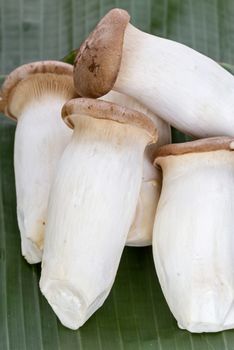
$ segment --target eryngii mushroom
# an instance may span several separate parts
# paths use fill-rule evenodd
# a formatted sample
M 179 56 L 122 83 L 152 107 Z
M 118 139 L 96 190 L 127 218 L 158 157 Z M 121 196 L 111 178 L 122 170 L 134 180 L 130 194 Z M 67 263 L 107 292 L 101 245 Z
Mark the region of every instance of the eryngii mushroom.
M 74 79 L 76 90 L 81 96 L 90 97 L 100 97 L 112 89 L 134 97 L 163 119 L 178 129 L 188 134 L 199 137 L 217 136 L 221 135 L 234 136 L 234 77 L 219 65 L 211 59 L 182 44 L 142 32 L 129 23 L 130 17 L 126 11 L 119 9 L 113 9 L 102 19 L 80 48 L 74 64 Z
M 29 263 L 38 263 L 41 259 L 48 198 L 50 188 L 58 161 L 73 132 L 66 127 L 61 119 L 61 110 L 64 103 L 68 100 L 76 96 L 73 84 L 73 69 L 71 65 L 65 63 L 54 61 L 42 61 L 23 65 L 11 72 L 6 79 L 1 90 L 1 111 L 13 119 L 17 120 L 17 124 L 15 136 L 14 157 L 14 161 L 17 201 L 17 215 L 21 238 L 22 253 Z
M 46 229 L 40 286 L 42 292 L 63 324 L 72 329 L 77 329 L 102 305 L 109 293 L 115 278 L 120 259 L 136 209 L 142 179 L 143 157 L 146 145 L 156 141 L 156 130 L 152 121 L 141 113 L 105 101 L 79 98 L 67 102 L 63 108 L 62 113 L 64 119 L 68 126 L 74 128 L 73 135 L 60 160 L 57 173 L 51 190 L 48 209 L 48 219 Z
M 153 237 L 153 250 L 156 269 L 163 292 L 173 314 L 178 322 L 179 327 L 194 332 L 214 332 L 234 328 L 234 256 L 233 251 L 234 227 L 233 223 L 234 213 L 233 199 L 234 195 L 234 138 L 224 137 L 218 137 L 179 144 L 175 144 L 162 147 L 158 152 L 155 163 L 163 169 L 163 186 L 157 209 Z
M 102 97 L 103 100 L 116 103 L 122 106 L 139 111 L 147 116 L 151 119 L 158 131 L 158 138 L 157 143 L 147 146 L 145 152 L 144 156 L 143 175 L 141 189 L 135 216 L 128 235 L 126 245 L 133 246 L 144 246 L 152 244 L 152 233 L 156 209 L 160 194 L 161 188 L 161 171 L 153 166 L 153 161 L 155 157 L 155 153 L 160 145 L 161 146 L 171 142 L 171 131 L 170 126 L 157 116 L 157 115 L 133 98 L 124 94 L 119 93 L 112 90 L 112 91 Z

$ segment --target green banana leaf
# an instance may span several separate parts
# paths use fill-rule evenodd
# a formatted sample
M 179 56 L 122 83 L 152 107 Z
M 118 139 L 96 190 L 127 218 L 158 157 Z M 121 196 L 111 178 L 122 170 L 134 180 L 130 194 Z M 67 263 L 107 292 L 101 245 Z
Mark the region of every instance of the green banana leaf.
M 234 75 L 234 66 L 230 64 L 226 63 L 222 63 L 224 62 L 220 63 L 220 65 L 230 73 Z
M 221 350 L 234 350 L 234 331 L 228 331 L 215 334 L 201 334 L 193 335 L 177 328 L 176 322 L 169 310 L 161 291 L 154 268 L 151 248 L 125 248 L 114 286 L 103 307 L 78 331 L 72 331 L 62 326 L 41 294 L 38 287 L 40 272 L 40 265 L 31 266 L 21 257 L 19 232 L 16 217 L 16 205 L 13 162 L 13 150 L 15 123 L 0 115 L 0 350 L 71 350 L 75 349 L 92 350 Z M 111 8 L 120 7 L 130 11 L 132 18 L 132 23 L 145 31 L 184 43 L 220 62 L 225 62 L 229 65 L 234 63 L 234 0 L 90 0 L 86 1 L 78 0 L 0 0 L 0 75 L 5 75 L 18 65 L 35 60 L 48 59 L 60 59 L 77 47 L 93 28 L 98 20 Z M 173 137 L 175 142 L 188 140 L 188 137 L 174 130 Z

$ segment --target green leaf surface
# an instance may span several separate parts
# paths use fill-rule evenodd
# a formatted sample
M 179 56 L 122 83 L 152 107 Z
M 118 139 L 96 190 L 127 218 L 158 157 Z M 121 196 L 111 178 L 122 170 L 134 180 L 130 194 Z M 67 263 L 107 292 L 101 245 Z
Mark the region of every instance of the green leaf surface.
M 220 65 L 230 73 L 233 75 L 234 75 L 234 65 L 233 65 L 226 63 L 220 63 Z
M 15 124 L 1 115 L 0 120 L 0 350 L 71 350 L 75 349 L 94 350 L 209 350 L 234 350 L 234 330 L 215 334 L 192 335 L 178 328 L 175 321 L 168 308 L 161 291 L 154 268 L 151 248 L 125 248 L 114 286 L 107 300 L 101 309 L 78 331 L 72 331 L 62 326 L 41 294 L 38 287 L 41 265 L 33 266 L 28 265 L 21 256 L 19 234 L 16 217 L 16 205 L 13 162 L 13 149 Z M 48 59 L 59 59 L 78 46 L 93 28 L 98 20 L 112 7 L 123 7 L 131 13 L 133 23 L 143 30 L 184 43 L 220 62 L 234 63 L 234 0 L 98 0 L 83 1 L 79 0 L 19 0 L 0 0 L 0 75 L 5 75 L 18 65 L 35 60 Z M 174 130 L 173 137 L 175 142 L 188 140 L 188 137 Z

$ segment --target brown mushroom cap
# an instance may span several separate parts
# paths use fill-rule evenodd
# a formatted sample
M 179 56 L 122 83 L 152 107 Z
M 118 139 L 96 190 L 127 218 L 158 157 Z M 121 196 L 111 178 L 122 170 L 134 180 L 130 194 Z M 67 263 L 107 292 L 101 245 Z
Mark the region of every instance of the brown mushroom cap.
M 15 69 L 7 76 L 2 86 L 0 93 L 0 112 L 2 112 L 6 115 L 14 119 L 17 119 L 17 115 L 12 110 L 11 102 L 12 96 L 16 94 L 18 89 L 18 95 L 22 96 L 20 103 L 21 106 L 35 93 L 39 94 L 43 88 L 43 84 L 46 90 L 59 89 L 59 85 L 64 85 L 64 89 L 70 98 L 77 96 L 74 89 L 72 80 L 73 74 L 73 66 L 69 64 L 57 61 L 40 61 L 23 65 Z M 31 84 L 28 88 L 28 94 L 22 92 L 29 82 Z M 57 77 L 61 77 L 57 80 L 56 82 Z
M 221 136 L 219 137 L 215 137 L 197 140 L 183 143 L 171 144 L 166 145 L 159 148 L 156 154 L 154 165 L 158 164 L 157 163 L 157 159 L 162 157 L 182 155 L 192 153 L 210 152 L 213 151 L 223 150 L 234 151 L 234 137 Z
M 93 31 L 81 46 L 74 63 L 74 80 L 75 88 L 78 94 L 85 97 L 91 97 L 96 98 L 104 95 L 111 90 L 117 78 L 121 62 L 123 42 L 125 29 L 130 19 L 129 14 L 124 10 L 116 8 L 108 12 L 101 20 Z
M 157 141 L 157 130 L 154 124 L 149 117 L 145 116 L 143 113 L 106 101 L 87 98 L 77 98 L 69 101 L 63 106 L 62 113 L 62 117 L 67 125 L 71 128 L 75 128 L 70 116 L 74 116 L 79 117 L 79 115 L 87 115 L 94 118 L 98 119 L 102 119 L 111 120 L 119 123 L 132 125 L 145 130 L 149 134 L 152 139 L 152 143 Z

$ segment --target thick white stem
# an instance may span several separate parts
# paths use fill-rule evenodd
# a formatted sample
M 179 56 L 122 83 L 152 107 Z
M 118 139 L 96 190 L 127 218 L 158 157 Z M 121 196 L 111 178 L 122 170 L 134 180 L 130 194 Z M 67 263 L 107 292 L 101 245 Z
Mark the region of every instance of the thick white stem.
M 18 119 L 15 137 L 14 162 L 15 171 L 17 202 L 17 214 L 22 243 L 22 253 L 29 263 L 36 263 L 41 261 L 43 243 L 49 193 L 58 161 L 71 136 L 71 132 L 62 121 L 61 116 L 61 109 L 66 100 L 62 97 L 54 95 L 48 95 L 42 97 L 38 100 L 31 103 L 25 107 Z
M 69 328 L 77 329 L 103 304 L 112 286 L 136 207 L 140 189 L 142 173 L 143 153 L 148 140 L 140 129 L 115 122 L 80 116 L 74 119 L 75 130 L 71 141 L 63 153 L 52 189 L 49 202 L 48 215 L 40 286 L 43 293 L 62 323 Z
M 219 66 L 216 62 L 186 46 L 170 40 L 161 38 L 142 32 L 128 23 L 125 33 L 121 65 L 117 80 L 113 89 L 134 97 L 147 106 L 160 117 L 178 129 L 192 135 L 199 137 L 226 135 L 234 136 L 234 79 L 232 75 Z
M 164 294 L 171 310 L 178 322 L 179 326 L 193 332 L 215 332 L 234 327 L 234 230 L 233 226 L 234 208 L 233 204 L 234 190 L 234 153 L 226 151 L 217 151 L 206 153 L 191 154 L 180 156 L 169 156 L 158 160 L 163 170 L 163 187 L 157 210 L 153 236 L 153 249 L 155 264 L 161 286 Z
M 143 173 L 141 189 L 134 219 L 128 235 L 126 245 L 133 246 L 144 246 L 152 244 L 152 233 L 156 209 L 160 194 L 161 188 L 161 171 L 153 166 L 154 154 L 159 146 L 167 144 L 171 142 L 171 131 L 170 126 L 137 100 L 127 95 L 112 91 L 105 95 L 101 99 L 119 104 L 128 108 L 142 112 L 152 120 L 158 132 L 159 137 L 157 143 L 146 147 L 144 155 Z
M 155 217 L 156 210 L 160 196 L 162 179 L 161 172 L 160 170 L 155 168 L 152 163 L 152 157 L 150 157 L 150 146 L 148 146 L 145 151 L 144 157 L 143 170 L 143 174 L 141 188 L 137 206 L 134 218 L 127 237 L 126 245 L 131 246 L 146 246 L 152 244 L 152 236 Z

